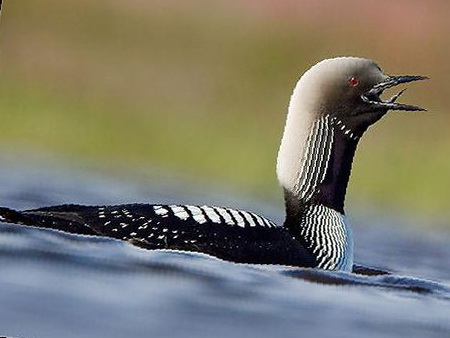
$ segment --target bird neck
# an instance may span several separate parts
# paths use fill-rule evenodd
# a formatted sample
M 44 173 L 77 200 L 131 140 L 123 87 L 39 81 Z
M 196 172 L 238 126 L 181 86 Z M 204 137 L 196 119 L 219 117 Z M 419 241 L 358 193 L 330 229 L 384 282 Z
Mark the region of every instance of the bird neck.
M 346 191 L 351 171 L 354 156 L 360 136 L 351 130 L 342 120 L 330 114 L 325 114 L 306 125 L 300 123 L 295 126 L 292 122 L 299 122 L 288 118 L 278 156 L 277 165 L 277 174 L 281 185 L 289 195 L 291 199 L 295 199 L 299 205 L 315 203 L 323 205 L 344 214 L 344 204 Z
M 338 269 L 351 270 L 353 262 L 353 237 L 344 212 L 344 204 L 346 191 L 350 175 L 352 163 L 359 137 L 351 132 L 344 123 L 330 115 L 325 115 L 312 123 L 310 132 L 305 144 L 303 157 L 299 158 L 298 174 L 290 186 L 284 187 L 286 214 L 284 226 L 317 260 L 317 267 L 327 269 Z
M 315 111 L 308 110 L 311 106 L 300 106 L 294 94 L 289 109 L 288 116 L 277 160 L 277 175 L 285 193 L 286 218 L 284 227 L 316 257 L 318 267 L 330 269 L 351 269 L 353 258 L 353 241 L 350 228 L 346 219 L 344 211 L 345 196 L 351 170 L 353 159 L 361 133 L 356 134 L 345 122 L 332 113 L 321 112 L 319 107 L 314 107 Z
M 310 188 L 311 192 L 309 201 L 316 204 L 320 204 L 344 214 L 344 205 L 347 188 L 351 172 L 353 160 L 359 140 L 359 136 L 353 132 L 340 120 L 334 117 L 332 118 L 328 117 L 330 133 L 329 139 L 331 139 L 327 153 L 321 156 L 320 160 L 327 164 L 318 164 L 312 163 L 313 168 L 316 165 L 324 167 L 319 171 L 323 172 L 321 179 L 314 181 L 314 187 Z M 302 202 L 309 202 L 303 199 Z

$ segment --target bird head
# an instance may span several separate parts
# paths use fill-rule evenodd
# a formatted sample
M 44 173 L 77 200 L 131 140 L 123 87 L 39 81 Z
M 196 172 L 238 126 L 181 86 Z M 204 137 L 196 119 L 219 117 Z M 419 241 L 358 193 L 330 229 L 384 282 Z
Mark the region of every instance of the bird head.
M 427 77 L 414 75 L 406 75 L 394 76 L 385 74 L 377 64 L 371 60 L 353 57 L 340 57 L 321 61 L 311 68 L 303 75 L 299 82 L 301 90 L 310 94 L 302 96 L 306 101 L 310 100 L 311 104 L 316 106 L 311 110 L 321 115 L 328 114 L 341 120 L 352 129 L 355 133 L 362 134 L 369 126 L 377 121 L 390 110 L 415 111 L 422 111 L 426 109 L 412 105 L 395 102 L 404 91 L 402 90 L 387 100 L 381 99 L 381 94 L 387 89 L 403 83 L 427 79 Z
M 383 100 L 381 96 L 385 90 L 403 83 L 426 79 L 422 76 L 409 75 L 393 76 L 385 74 L 375 62 L 367 59 L 352 57 L 339 57 L 319 62 L 304 73 L 297 83 L 291 97 L 284 132 L 277 159 L 277 174 L 281 185 L 288 191 L 295 192 L 299 190 L 303 181 L 303 172 L 311 165 L 317 166 L 328 163 L 329 158 L 307 162 L 311 154 L 323 155 L 327 145 L 333 144 L 343 152 L 348 148 L 349 154 L 337 156 L 343 160 L 353 158 L 353 152 L 358 141 L 368 127 L 376 122 L 390 110 L 418 111 L 426 110 L 416 106 L 395 102 L 404 91 L 399 92 L 388 100 Z M 309 149 L 308 143 L 319 142 L 319 152 Z M 330 141 L 328 131 L 333 131 L 334 139 Z M 326 139 L 328 144 L 320 144 Z

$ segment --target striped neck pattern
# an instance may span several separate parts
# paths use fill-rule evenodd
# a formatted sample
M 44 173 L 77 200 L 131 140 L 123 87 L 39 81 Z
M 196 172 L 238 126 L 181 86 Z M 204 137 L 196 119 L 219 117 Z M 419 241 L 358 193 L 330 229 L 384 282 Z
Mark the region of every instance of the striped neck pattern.
M 299 172 L 292 187 L 285 190 L 286 208 L 287 216 L 284 226 L 293 236 L 304 244 L 317 260 L 318 267 L 326 269 L 351 269 L 353 258 L 353 240 L 351 231 L 343 211 L 344 199 L 354 154 L 359 138 L 343 121 L 334 116 L 328 114 L 316 119 L 312 124 L 304 148 Z
M 351 270 L 353 263 L 353 239 L 351 229 L 348 224 L 346 217 L 342 214 L 330 208 L 320 205 L 311 205 L 306 208 L 300 223 L 300 235 L 306 242 L 308 248 L 316 259 L 319 268 L 331 270 Z
M 299 199 L 306 201 L 310 200 L 316 191 L 318 186 L 324 179 L 327 172 L 328 165 L 333 145 L 334 139 L 333 119 L 328 114 L 314 121 L 314 122 L 307 140 L 302 161 L 302 165 L 292 191 L 294 195 L 297 195 Z
M 358 142 L 359 136 L 350 129 L 340 120 L 327 114 L 313 122 L 310 133 L 307 140 L 301 167 L 293 188 L 292 193 L 305 202 L 310 200 L 319 189 L 320 184 L 325 180 L 330 163 L 334 144 L 337 138 L 346 140 L 350 142 Z

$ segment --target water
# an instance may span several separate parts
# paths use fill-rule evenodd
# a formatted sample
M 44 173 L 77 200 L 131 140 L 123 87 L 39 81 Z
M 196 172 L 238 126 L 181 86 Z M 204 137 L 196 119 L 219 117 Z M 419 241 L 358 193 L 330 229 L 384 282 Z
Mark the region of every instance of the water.
M 396 271 L 393 276 L 364 277 L 346 273 L 324 272 L 280 267 L 233 264 L 203 255 L 161 251 L 146 251 L 115 240 L 66 234 L 0 223 L 0 335 L 25 338 L 86 337 L 300 337 L 317 335 L 321 337 L 450 337 L 450 234 L 443 231 L 430 232 L 398 226 L 399 220 L 384 216 L 375 221 L 363 214 L 354 221 L 367 223 L 354 228 L 356 261 Z M 196 194 L 182 195 L 171 184 L 145 185 L 135 182 L 118 182 L 104 177 L 39 163 L 0 165 L 0 204 L 17 208 L 24 208 L 71 202 L 90 204 L 141 202 L 205 202 L 206 197 L 217 204 L 239 205 L 234 196 L 226 197 L 208 196 Z M 252 209 L 279 221 L 282 215 L 260 204 Z M 251 208 L 248 200 L 241 206 Z

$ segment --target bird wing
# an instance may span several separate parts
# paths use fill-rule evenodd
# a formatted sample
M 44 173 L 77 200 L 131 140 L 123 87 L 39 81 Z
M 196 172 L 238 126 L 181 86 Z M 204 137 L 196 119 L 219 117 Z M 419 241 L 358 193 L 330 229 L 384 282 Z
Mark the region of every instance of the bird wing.
M 0 208 L 0 221 L 54 229 L 80 234 L 105 236 L 127 241 L 137 246 L 148 249 L 168 249 L 206 253 L 226 260 L 245 263 L 276 264 L 303 266 L 313 266 L 317 263 L 310 252 L 301 245 L 286 231 L 265 218 L 253 213 L 229 208 L 209 206 L 130 204 L 125 205 L 99 206 L 63 205 L 22 211 Z

